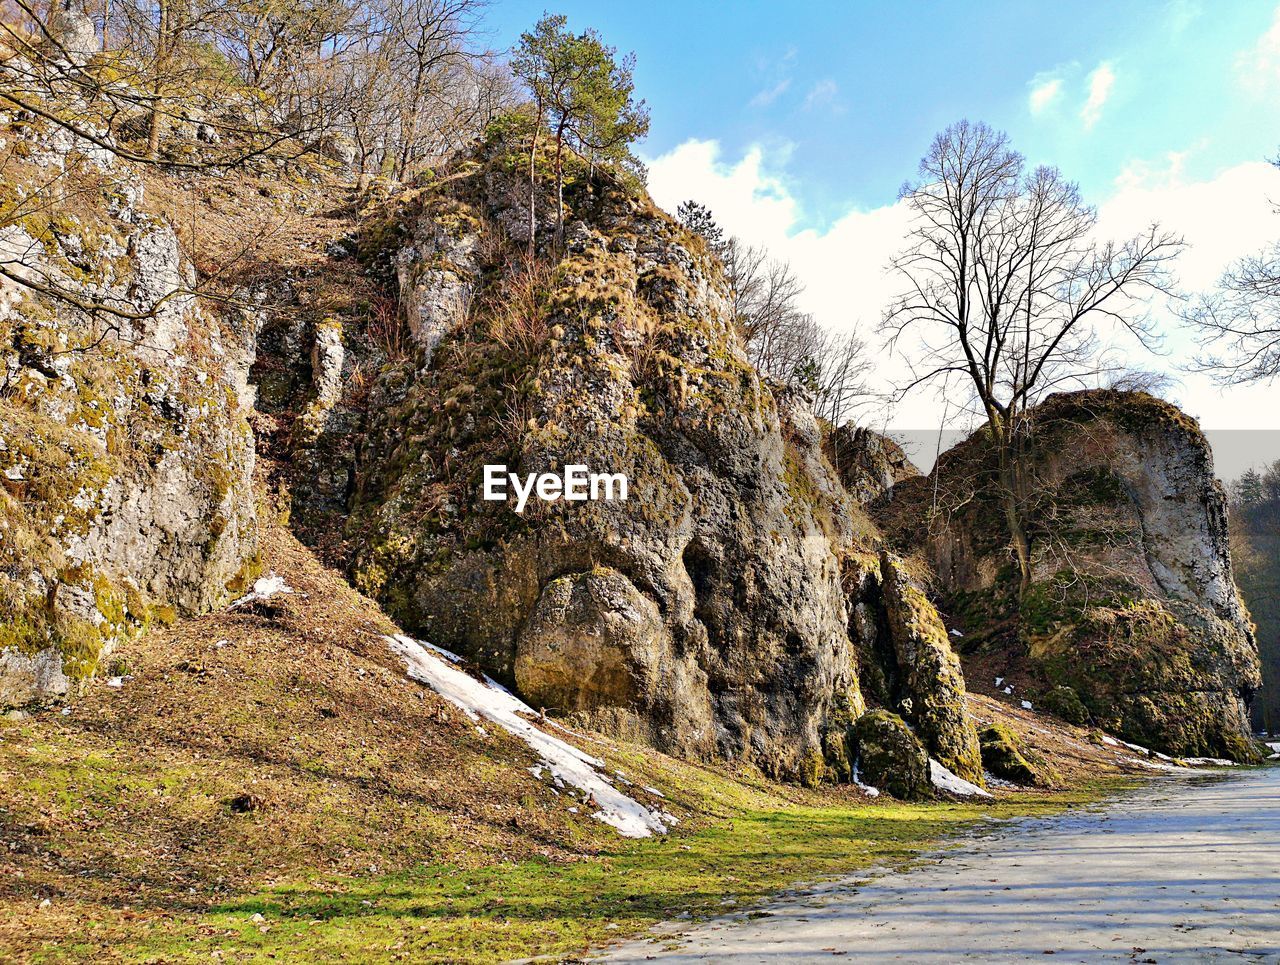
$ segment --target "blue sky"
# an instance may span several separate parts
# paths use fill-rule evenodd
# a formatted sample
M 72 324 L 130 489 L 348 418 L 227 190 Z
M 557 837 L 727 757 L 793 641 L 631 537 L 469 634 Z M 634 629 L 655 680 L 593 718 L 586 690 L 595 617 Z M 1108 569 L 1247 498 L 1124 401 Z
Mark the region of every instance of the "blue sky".
M 1177 270 L 1186 292 L 1207 290 L 1232 261 L 1280 240 L 1280 170 L 1267 163 L 1280 149 L 1280 0 L 1096 0 L 808 4 L 635 2 L 589 3 L 574 0 L 549 8 L 566 14 L 573 29 L 596 28 L 608 44 L 637 55 L 636 88 L 652 108 L 651 134 L 638 151 L 649 167 L 649 191 L 667 211 L 689 196 L 708 204 L 727 231 L 790 262 L 806 287 L 802 306 L 832 330 L 859 332 L 875 357 L 881 390 L 901 381 L 906 361 L 884 349 L 875 325 L 899 282 L 884 268 L 905 237 L 907 214 L 896 198 L 935 133 L 957 119 L 982 120 L 1006 132 L 1033 164 L 1056 164 L 1100 210 L 1099 235 L 1120 240 L 1158 222 L 1188 241 Z M 1129 364 L 1164 371 L 1174 381 L 1167 395 L 1222 438 L 1218 467 L 1229 479 L 1248 465 L 1280 458 L 1280 385 L 1220 389 L 1184 366 L 1197 349 L 1193 335 L 1164 302 L 1150 306 L 1168 336 L 1161 356 L 1135 352 Z M 970 428 L 932 392 L 922 392 L 865 420 L 899 432 Z M 494 48 L 507 48 L 548 9 L 543 3 L 497 0 L 486 18 Z
M 1016 146 L 1035 163 L 1056 163 L 1096 201 L 1104 200 L 1128 165 L 1181 153 L 1188 177 L 1208 177 L 1236 162 L 1272 156 L 1280 142 L 1277 107 L 1237 96 L 1241 53 L 1267 32 L 1276 4 L 1262 0 L 1144 0 L 1117 2 L 855 3 L 686 3 L 658 2 L 563 2 L 550 9 L 566 14 L 574 28 L 595 27 L 609 43 L 637 55 L 637 86 L 652 108 L 652 129 L 643 153 L 658 156 L 689 138 L 714 139 L 732 156 L 755 144 L 791 152 L 785 168 L 789 187 L 801 202 L 804 224 L 821 227 L 851 205 L 874 206 L 891 201 L 936 131 L 960 117 L 978 118 L 1009 132 Z M 543 4 L 500 0 L 488 15 L 495 47 L 508 46 L 548 8 Z M 1092 74 L 1104 65 L 1114 79 L 1095 122 L 1086 128 L 1081 116 Z M 1058 95 L 1036 116 L 1029 105 L 1032 87 L 1059 79 Z

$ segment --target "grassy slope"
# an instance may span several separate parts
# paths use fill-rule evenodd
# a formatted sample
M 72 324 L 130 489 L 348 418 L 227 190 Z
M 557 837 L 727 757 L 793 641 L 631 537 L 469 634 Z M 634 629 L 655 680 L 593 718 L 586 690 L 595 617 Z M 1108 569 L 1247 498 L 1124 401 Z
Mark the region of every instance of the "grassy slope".
M 988 805 L 871 803 L 850 789 L 817 791 L 772 785 L 755 775 L 683 763 L 638 748 L 593 740 L 591 748 L 638 783 L 661 788 L 682 824 L 666 839 L 627 843 L 527 773 L 532 759 L 522 744 L 492 731 L 486 735 L 433 694 L 406 679 L 379 639 L 391 624 L 284 532 L 276 531 L 268 539 L 268 561 L 297 591 L 265 605 L 211 615 L 155 631 L 120 654 L 117 669 L 131 674 L 120 691 L 97 681 L 66 715 L 55 709 L 0 722 L 0 945 L 24 960 L 114 957 L 168 961 L 222 952 L 237 960 L 275 957 L 480 961 L 573 950 L 635 932 L 676 913 L 714 914 L 726 899 L 748 902 L 802 880 L 898 861 L 989 816 L 1049 812 L 1096 797 L 1099 784 L 1048 794 L 1010 796 Z

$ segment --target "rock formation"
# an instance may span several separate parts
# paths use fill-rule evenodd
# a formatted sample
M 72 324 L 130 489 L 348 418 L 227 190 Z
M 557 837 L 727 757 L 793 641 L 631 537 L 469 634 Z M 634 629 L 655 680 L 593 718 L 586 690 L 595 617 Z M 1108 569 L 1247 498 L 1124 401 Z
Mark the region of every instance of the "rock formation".
M 1024 664 L 1042 681 L 1045 694 L 1064 686 L 1073 690 L 1096 723 L 1131 740 L 1174 754 L 1254 758 L 1246 707 L 1259 683 L 1258 657 L 1251 624 L 1233 580 L 1224 495 L 1214 478 L 1210 450 L 1196 423 L 1174 407 L 1141 393 L 1091 391 L 1053 395 L 1034 413 L 1026 505 L 1034 551 L 1034 585 L 1022 600 L 1017 599 L 989 454 L 981 432 L 943 456 L 933 477 L 903 483 L 880 509 L 881 520 L 901 549 L 918 548 L 935 568 L 951 615 L 964 628 L 966 647 L 1005 653 L 1011 666 Z M 930 519 L 918 510 L 937 482 L 938 510 Z M 1053 698 L 1067 708 L 1074 704 L 1062 690 Z
M 773 390 L 748 364 L 733 328 L 720 270 L 703 245 L 611 174 L 583 181 L 569 197 L 565 256 L 547 267 L 523 262 L 519 248 L 496 246 L 484 226 L 514 221 L 505 144 L 494 143 L 483 160 L 409 215 L 412 237 L 396 263 L 428 369 L 385 377 L 352 512 L 357 584 L 385 602 L 399 619 L 438 643 L 461 651 L 515 686 L 531 702 L 639 737 L 677 753 L 752 761 L 770 773 L 810 779 L 822 775 L 822 731 L 836 719 L 841 730 L 862 711 L 840 577 L 840 557 L 852 548 L 855 526 L 841 486 L 821 452 L 819 427 L 801 400 Z M 480 499 L 482 466 L 500 463 L 521 474 L 555 472 L 574 464 L 628 476 L 627 501 L 533 502 L 523 511 Z M 481 274 L 493 279 L 489 289 L 467 290 Z M 458 307 L 469 300 L 481 307 L 465 320 Z
M 1046 708 L 1176 753 L 1251 757 L 1243 709 L 1258 676 L 1252 636 L 1232 580 L 1223 509 L 1202 436 L 1177 410 L 1144 396 L 1098 393 L 1053 397 L 1035 418 L 1035 494 L 1027 507 L 1036 548 L 1036 583 L 1021 600 L 1011 593 L 986 451 L 979 436 L 944 456 L 932 477 L 921 478 L 894 442 L 863 428 L 820 424 L 804 393 L 761 377 L 746 360 L 721 266 L 704 242 L 662 213 L 627 175 L 571 162 L 562 235 L 548 184 L 536 185 L 533 244 L 517 119 L 365 219 L 358 234 L 331 244 L 324 271 L 347 271 L 353 289 L 334 302 L 304 297 L 310 270 L 279 273 L 271 311 L 215 310 L 192 295 L 194 276 L 168 223 L 146 212 L 141 183 L 104 151 L 67 158 L 80 147 L 24 120 L 24 177 L 93 168 L 95 185 L 76 214 L 22 213 L 28 186 L 0 186 L 0 254 L 30 272 L 0 290 L 0 704 L 64 694 L 148 620 L 220 606 L 256 569 L 248 374 L 252 361 L 263 425 L 281 447 L 296 529 L 415 635 L 458 651 L 545 711 L 692 758 L 743 761 L 779 778 L 849 781 L 861 767 L 913 797 L 931 755 L 961 778 L 982 783 L 982 754 L 953 640 L 996 653 L 1038 675 Z M 573 466 L 627 480 L 627 498 L 486 500 L 487 466 L 525 478 L 562 476 Z M 395 304 L 405 312 L 375 336 L 350 305 Z M 82 308 L 55 305 L 32 286 L 43 277 L 78 295 Z M 967 633 L 951 636 L 933 598 Z
M 891 439 L 866 428 L 847 423 L 828 434 L 824 442 L 824 449 L 837 473 L 851 495 L 861 504 L 871 503 L 882 496 L 898 483 L 920 475 L 919 471 L 910 461 L 900 446 Z
M 86 306 L 98 303 L 118 312 L 82 310 L 12 279 L 0 282 L 0 613 L 0 706 L 59 696 L 95 670 L 114 645 L 156 618 L 205 610 L 223 601 L 253 573 L 256 539 L 251 477 L 255 450 L 245 415 L 249 395 L 245 382 L 253 344 L 252 323 L 235 312 L 219 318 L 201 311 L 189 294 L 193 279 L 170 226 L 141 209 L 142 184 L 110 166 L 78 194 L 75 215 L 51 207 L 37 194 L 51 171 L 63 171 L 65 158 L 38 156 L 25 167 L 26 179 L 0 186 L 0 250 L 20 250 L 21 278 L 61 289 Z

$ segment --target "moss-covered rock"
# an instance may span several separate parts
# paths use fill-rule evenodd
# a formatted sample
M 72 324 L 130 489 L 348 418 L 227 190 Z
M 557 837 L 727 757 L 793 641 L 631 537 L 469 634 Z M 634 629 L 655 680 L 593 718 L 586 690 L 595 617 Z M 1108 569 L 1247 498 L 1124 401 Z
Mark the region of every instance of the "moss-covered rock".
M 979 734 L 982 762 L 987 771 L 999 778 L 1019 784 L 1031 786 L 1049 783 L 1044 774 L 1027 760 L 1016 737 L 1006 726 L 995 724 L 983 729 Z
M 1034 561 L 1032 587 L 1020 596 L 1011 557 L 994 455 L 984 430 L 942 456 L 928 480 L 908 480 L 896 488 L 893 501 L 876 505 L 879 521 L 896 545 L 925 554 L 938 574 L 947 608 L 964 619 L 968 646 L 1007 650 L 1007 663 L 1026 667 L 1046 692 L 1061 686 L 1073 689 L 1094 721 L 1130 740 L 1179 756 L 1232 756 L 1249 739 L 1248 704 L 1261 681 L 1253 628 L 1233 580 L 1224 495 L 1214 476 L 1211 452 L 1195 421 L 1171 405 L 1140 392 L 1088 391 L 1052 395 L 1032 414 L 1026 430 L 1026 492 L 1022 500 Z M 937 512 L 922 515 L 918 509 L 936 493 Z M 1079 707 L 1065 712 L 1080 720 Z
M 880 695 L 910 721 L 929 752 L 955 774 L 980 786 L 983 778 L 976 728 L 966 709 L 966 690 L 960 663 L 950 645 L 948 634 L 937 612 L 921 588 L 910 577 L 902 561 L 886 551 L 880 555 L 878 595 L 882 615 L 870 631 L 858 631 L 861 637 L 869 633 L 886 638 L 891 648 L 880 646 L 881 653 L 872 657 L 886 681 L 887 692 Z
M 902 800 L 919 800 L 932 796 L 928 752 L 900 716 L 884 710 L 872 710 L 858 719 L 852 728 L 852 742 L 856 748 L 857 768 L 861 781 Z
M 1039 704 L 1043 709 L 1069 723 L 1082 726 L 1088 723 L 1090 718 L 1088 709 L 1073 688 L 1065 685 L 1059 685 L 1052 688 L 1039 699 Z

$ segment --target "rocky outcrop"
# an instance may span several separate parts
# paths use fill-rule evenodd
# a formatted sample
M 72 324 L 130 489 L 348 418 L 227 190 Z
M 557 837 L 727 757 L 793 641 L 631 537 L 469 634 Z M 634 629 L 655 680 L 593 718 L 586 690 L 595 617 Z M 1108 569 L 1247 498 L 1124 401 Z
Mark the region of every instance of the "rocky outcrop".
M 931 755 L 956 774 L 976 784 L 983 783 L 975 726 L 966 708 L 966 689 L 960 663 L 951 646 L 940 616 L 903 559 L 882 551 L 878 558 L 847 560 L 844 583 L 851 603 L 850 634 L 857 650 L 862 690 L 870 702 L 893 711 L 910 723 Z
M 966 690 L 960 663 L 950 645 L 947 632 L 935 608 L 922 591 L 908 576 L 900 560 L 885 552 L 880 556 L 881 591 L 886 624 L 896 659 L 895 667 L 901 695 L 897 702 L 903 713 L 912 723 L 930 753 L 955 774 L 974 783 L 982 784 L 982 766 L 976 729 L 966 709 Z
M 851 495 L 861 504 L 870 503 L 881 497 L 901 481 L 920 476 L 919 471 L 910 461 L 900 446 L 890 438 L 850 422 L 830 432 L 824 442 L 824 449 L 841 480 Z
M 62 61 L 76 67 L 83 67 L 100 48 L 94 23 L 81 0 L 55 0 L 50 4 L 47 22 L 47 35 L 44 45 L 50 58 L 56 61 Z
M 487 153 L 409 215 L 411 256 L 396 258 L 411 307 L 410 323 L 429 366 L 399 369 L 381 380 L 370 408 L 377 414 L 358 482 L 351 529 L 357 585 L 380 598 L 405 625 L 470 657 L 538 703 L 604 727 L 625 730 L 675 754 L 749 761 L 776 775 L 816 779 L 824 774 L 823 736 L 831 719 L 846 721 L 862 712 L 840 578 L 840 556 L 851 548 L 855 526 L 839 482 L 821 452 L 818 425 L 801 401 L 764 384 L 747 361 L 733 326 L 720 268 L 698 242 L 612 174 L 583 175 L 569 193 L 565 252 L 528 264 L 517 248 L 484 234 L 486 225 L 514 222 L 507 147 L 492 142 Z M 557 474 L 573 464 L 628 477 L 627 500 L 531 502 L 526 509 L 480 499 L 485 464 L 504 464 L 513 473 Z M 473 308 L 463 324 L 458 309 L 468 298 Z M 463 296 L 472 278 L 488 284 Z
M 225 319 L 202 312 L 189 294 L 192 278 L 171 228 L 135 207 L 143 192 L 126 171 L 112 169 L 104 181 L 95 171 L 81 183 L 82 163 L 70 166 L 63 156 L 45 165 L 28 161 L 25 181 L 0 189 L 0 234 L 31 239 L 21 260 L 24 276 L 69 293 L 66 298 L 43 294 L 16 280 L 0 285 L 0 599 L 0 703 L 15 704 L 61 695 L 94 672 L 117 643 L 156 619 L 208 609 L 222 602 L 253 573 L 256 539 L 251 477 L 255 451 L 243 408 L 254 334 L 235 314 Z M 39 193 L 51 166 L 76 202 L 74 213 Z M 25 129 L 7 136 L 36 138 L 48 149 L 54 142 Z M 100 303 L 115 311 L 85 311 L 74 304 Z
M 1076 693 L 1094 722 L 1133 741 L 1177 755 L 1253 758 L 1246 707 L 1259 683 L 1258 657 L 1250 620 L 1234 584 L 1223 494 L 1213 475 L 1210 449 L 1194 421 L 1172 406 L 1141 393 L 1091 391 L 1053 395 L 1033 414 L 1027 463 L 1029 480 L 1024 508 L 1033 545 L 1034 584 L 1020 600 L 1012 574 L 992 462 L 982 432 L 943 456 L 933 477 L 901 484 L 880 519 L 900 547 L 923 551 L 939 577 L 949 611 L 964 628 L 966 646 L 1005 654 L 1011 665 L 1024 665 L 1042 681 L 1044 693 L 1065 685 Z M 927 520 L 913 509 L 936 485 L 939 511 Z

